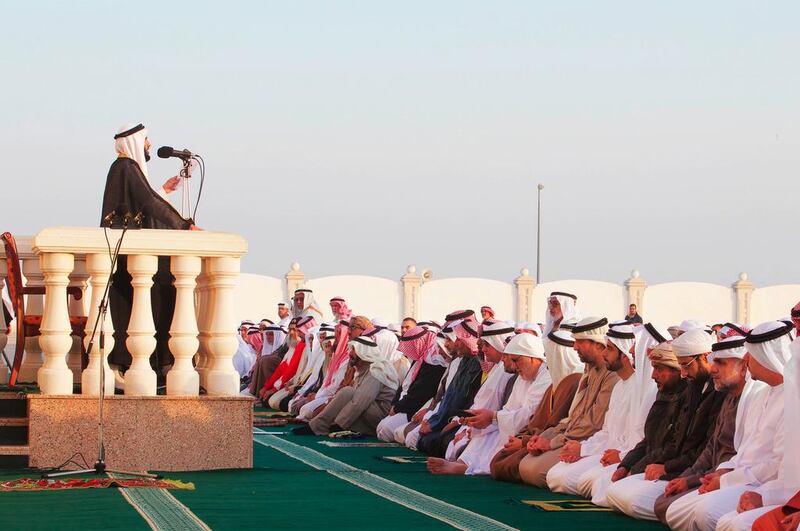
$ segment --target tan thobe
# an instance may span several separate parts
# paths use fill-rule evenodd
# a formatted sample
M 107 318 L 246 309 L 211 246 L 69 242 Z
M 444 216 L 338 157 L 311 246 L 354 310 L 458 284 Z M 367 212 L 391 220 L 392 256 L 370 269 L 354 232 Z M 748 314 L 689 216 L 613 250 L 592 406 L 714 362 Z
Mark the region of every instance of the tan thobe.
M 515 450 L 500 450 L 493 458 L 490 467 L 492 477 L 497 480 L 513 482 L 522 482 L 519 473 L 519 464 L 528 453 L 525 446 L 532 435 L 537 435 L 547 429 L 555 426 L 567 416 L 582 377 L 583 373 L 574 373 L 563 378 L 553 394 L 551 387 L 547 392 L 540 405 L 530 418 L 527 427 L 518 436 L 522 441 L 522 448 Z
M 327 435 L 335 425 L 342 429 L 375 436 L 378 423 L 389 413 L 396 391 L 374 377 L 367 369 L 363 374 L 356 374 L 354 378 L 354 385 L 340 388 L 330 402 L 309 423 L 310 428 L 318 435 Z
M 542 432 L 540 436 L 550 440 L 551 450 L 537 455 L 529 454 L 520 461 L 519 473 L 523 482 L 542 488 L 547 487 L 546 478 L 547 473 L 560 459 L 560 448 L 571 440 L 583 441 L 602 428 L 613 388 L 620 379 L 616 373 L 608 370 L 603 364 L 588 369 L 586 376 L 581 382 L 577 394 L 578 398 L 568 418 L 563 420 L 557 425 Z

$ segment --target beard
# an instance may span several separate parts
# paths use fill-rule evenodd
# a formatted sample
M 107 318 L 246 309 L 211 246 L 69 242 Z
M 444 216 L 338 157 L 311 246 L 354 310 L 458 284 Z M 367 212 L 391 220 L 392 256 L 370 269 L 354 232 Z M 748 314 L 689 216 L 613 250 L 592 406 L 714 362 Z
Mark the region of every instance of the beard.
M 148 150 L 144 150 L 144 155 L 146 163 L 147 162 L 149 162 L 151 158 L 150 155 L 150 151 Z
M 621 369 L 622 367 L 622 362 L 621 357 L 618 357 L 617 359 L 612 362 L 606 362 L 607 369 L 611 371 L 615 372 Z

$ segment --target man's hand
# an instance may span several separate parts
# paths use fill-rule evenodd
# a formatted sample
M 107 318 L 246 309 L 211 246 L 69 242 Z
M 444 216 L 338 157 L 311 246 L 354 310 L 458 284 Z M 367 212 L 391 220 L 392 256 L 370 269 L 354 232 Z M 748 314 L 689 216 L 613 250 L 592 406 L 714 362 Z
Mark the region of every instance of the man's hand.
M 201 228 L 196 225 L 192 224 L 191 224 L 189 228 L 189 230 L 196 231 L 202 231 L 205 230 Z
M 475 414 L 471 417 L 464 417 L 463 423 L 471 427 L 478 429 L 482 429 L 491 425 L 494 414 L 493 411 L 486 409 L 478 409 L 474 410 L 467 410 L 467 411 Z
M 519 450 L 522 446 L 522 441 L 519 437 L 509 436 L 508 441 L 504 444 L 504 449 L 509 450 L 515 450 L 513 451 Z
M 722 474 L 718 472 L 714 472 L 707 474 L 700 478 L 701 484 L 698 490 L 699 493 L 702 494 L 714 491 L 720 489 L 720 478 Z
M 530 439 L 527 446 L 529 453 L 535 454 L 551 450 L 550 449 L 550 440 L 546 438 L 539 436 L 535 436 Z
M 679 494 L 688 490 L 689 488 L 687 479 L 682 477 L 673 479 L 669 482 L 665 488 L 664 492 L 666 496 L 670 496 L 674 495 Z
M 418 423 L 422 422 L 424 415 L 428 412 L 428 408 L 423 408 L 414 414 L 412 418 L 412 422 L 414 422 Z
M 177 189 L 180 184 L 181 180 L 181 176 L 175 176 L 166 180 L 163 185 L 163 188 L 168 194 L 173 192 Z
M 615 471 L 611 478 L 612 482 L 615 482 L 620 480 L 628 476 L 628 470 L 624 467 L 618 467 Z
M 796 531 L 800 522 L 800 511 L 788 516 L 781 520 L 781 524 L 785 531 Z
M 396 414 L 394 406 L 392 406 L 389 411 L 388 414 L 388 416 L 392 416 Z
M 470 430 L 469 428 L 465 428 L 459 430 L 453 440 L 453 441 L 457 443 L 461 440 L 470 436 Z
M 615 449 L 607 449 L 602 456 L 600 461 L 603 466 L 609 466 L 615 464 L 617 464 L 621 462 L 619 450 Z
M 431 432 L 431 427 L 428 421 L 424 419 L 421 423 L 419 431 L 420 435 L 425 435 Z
M 745 491 L 740 497 L 737 507 L 737 512 L 740 513 L 763 507 L 763 501 L 762 497 L 759 493 L 752 491 Z
M 313 393 L 311 393 L 308 395 L 307 396 L 309 399 L 310 402 L 316 398 L 316 392 Z
M 577 461 L 581 458 L 580 451 L 581 453 L 581 447 L 580 442 L 571 440 L 566 443 L 562 448 L 560 454 L 560 461 L 568 463 L 573 463 Z
M 662 464 L 654 464 L 646 465 L 645 472 L 645 479 L 650 481 L 659 480 L 662 476 L 666 474 L 665 466 Z

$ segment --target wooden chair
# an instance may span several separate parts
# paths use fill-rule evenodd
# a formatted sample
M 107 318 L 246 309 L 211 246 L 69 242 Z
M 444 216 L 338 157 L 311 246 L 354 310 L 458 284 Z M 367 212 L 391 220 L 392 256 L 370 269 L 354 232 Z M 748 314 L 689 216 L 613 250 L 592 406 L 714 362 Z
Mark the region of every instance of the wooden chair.
M 7 284 L 17 323 L 16 344 L 14 357 L 9 386 L 15 386 L 23 358 L 25 343 L 25 338 L 39 336 L 42 319 L 42 315 L 30 315 L 25 313 L 25 302 L 24 295 L 45 295 L 45 286 L 23 287 L 21 267 L 16 245 L 14 238 L 8 231 L 0 236 L 5 248 L 5 259 L 8 271 Z M 79 316 L 70 316 L 71 333 L 83 339 L 87 322 L 87 317 Z M 83 297 L 82 291 L 78 286 L 67 287 L 67 296 L 72 295 L 77 301 Z

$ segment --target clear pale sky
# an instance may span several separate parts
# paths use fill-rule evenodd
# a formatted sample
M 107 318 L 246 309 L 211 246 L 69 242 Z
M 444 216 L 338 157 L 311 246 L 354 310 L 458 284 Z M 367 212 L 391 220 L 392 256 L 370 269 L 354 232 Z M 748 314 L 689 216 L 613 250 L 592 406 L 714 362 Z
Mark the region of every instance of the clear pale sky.
M 250 241 L 243 271 L 281 276 L 296 259 L 309 276 L 356 273 L 398 278 L 409 263 L 433 270 L 436 277 L 479 276 L 511 281 L 522 266 L 535 267 L 536 183 L 544 183 L 542 281 L 581 278 L 620 282 L 636 267 L 648 282 L 692 280 L 729 284 L 744 270 L 757 285 L 800 282 L 797 235 L 800 152 L 800 4 L 795 1 L 636 2 L 533 2 L 408 1 L 400 2 L 0 2 L 1 186 L 0 228 L 27 235 L 51 225 L 97 225 L 106 174 L 114 156 L 112 135 L 126 122 L 144 122 L 154 144 L 188 148 L 205 156 L 209 169 L 197 223 L 206 229 L 239 232 Z M 149 171 L 156 184 L 177 173 L 178 163 L 154 158 Z

